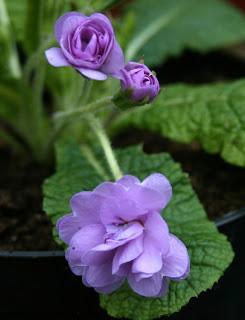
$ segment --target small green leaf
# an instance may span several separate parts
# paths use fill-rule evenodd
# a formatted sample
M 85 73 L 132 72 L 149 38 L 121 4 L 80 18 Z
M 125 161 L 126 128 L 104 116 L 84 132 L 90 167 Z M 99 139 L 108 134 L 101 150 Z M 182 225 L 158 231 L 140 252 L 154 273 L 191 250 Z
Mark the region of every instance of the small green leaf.
M 191 270 L 190 275 L 186 280 L 179 282 L 171 281 L 169 291 L 165 297 L 152 299 L 142 297 L 132 292 L 126 284 L 119 290 L 109 295 L 101 295 L 101 306 L 105 308 L 111 316 L 122 317 L 138 320 L 146 320 L 163 315 L 169 315 L 177 311 L 189 301 L 191 297 L 195 297 L 201 292 L 211 287 L 220 277 L 232 261 L 233 253 L 230 245 L 225 236 L 219 233 L 213 223 L 208 220 L 202 207 L 191 186 L 187 175 L 181 171 L 180 165 L 174 162 L 168 154 L 145 155 L 139 147 L 132 147 L 127 149 L 117 150 L 116 154 L 124 174 L 131 174 L 137 176 L 141 179 L 154 172 L 161 172 L 167 176 L 173 185 L 173 197 L 167 209 L 163 210 L 162 215 L 168 222 L 171 232 L 177 235 L 187 246 L 191 259 Z M 91 190 L 102 180 L 99 174 L 94 171 L 92 167 L 84 157 L 79 147 L 74 144 L 60 143 L 57 149 L 57 172 L 51 178 L 47 179 L 44 185 L 44 209 L 54 223 L 62 215 L 69 212 L 69 199 L 73 194 L 82 190 Z M 105 165 L 103 158 L 100 154 L 96 154 L 101 164 Z
M 135 30 L 129 43 L 126 52 L 126 56 L 128 60 L 144 57 L 146 63 L 153 66 L 158 64 L 171 55 L 177 55 L 181 53 L 183 49 L 188 48 L 201 51 L 206 51 L 215 48 L 232 44 L 241 41 L 245 40 L 245 19 L 241 12 L 231 6 L 227 2 L 219 0 L 207 0 L 203 1 L 197 0 L 162 0 L 154 1 L 149 9 L 149 0 L 136 0 L 129 6 L 129 10 L 133 12 L 135 16 Z
M 233 164 L 240 166 L 245 166 L 245 80 L 240 80 L 232 83 L 224 84 L 216 84 L 196 86 L 188 85 L 171 85 L 163 89 L 158 98 L 152 104 L 145 107 L 134 109 L 121 115 L 115 122 L 112 129 L 117 131 L 130 126 L 143 129 L 148 129 L 154 132 L 158 132 L 164 136 L 179 142 L 188 143 L 195 141 L 199 142 L 204 149 L 210 153 L 219 153 L 224 160 Z

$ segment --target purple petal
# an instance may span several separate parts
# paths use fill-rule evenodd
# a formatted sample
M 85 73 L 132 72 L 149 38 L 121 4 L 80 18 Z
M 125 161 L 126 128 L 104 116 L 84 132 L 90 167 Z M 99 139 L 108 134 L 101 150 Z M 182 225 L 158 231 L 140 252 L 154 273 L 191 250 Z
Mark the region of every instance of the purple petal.
M 172 187 L 169 181 L 165 176 L 161 174 L 155 173 L 156 174 L 152 174 L 145 179 L 142 183 L 143 184 L 141 185 L 159 192 L 163 197 L 164 199 L 164 207 L 167 205 L 170 200 L 172 196 Z
M 148 215 L 146 220 L 144 224 L 145 228 L 145 231 L 150 238 L 151 238 L 154 243 L 155 247 L 160 251 L 161 251 L 163 255 L 167 253 L 169 249 L 170 245 L 169 244 L 170 239 L 169 236 L 169 231 L 167 223 L 164 220 L 158 212 L 153 212 L 152 214 Z
M 117 198 L 126 197 L 127 195 L 125 188 L 123 188 L 120 184 L 111 182 L 104 182 L 97 186 L 94 190 L 95 193 L 107 197 L 112 197 Z
M 98 288 L 99 287 L 104 287 L 115 283 L 121 280 L 121 278 L 116 275 L 112 275 L 112 268 L 111 261 L 107 263 L 99 266 L 89 266 L 85 276 L 86 281 L 90 286 Z
M 69 62 L 68 62 L 63 54 L 61 49 L 59 48 L 53 47 L 49 49 L 48 48 L 45 52 L 45 55 L 49 63 L 50 64 L 55 67 L 57 67 L 70 66 Z
M 88 78 L 93 80 L 97 80 L 102 81 L 107 79 L 107 75 L 104 73 L 97 70 L 88 69 L 84 68 L 76 68 L 80 73 Z
M 181 241 L 175 236 L 171 234 L 170 237 L 170 248 L 169 252 L 163 259 L 162 274 L 167 277 L 172 279 L 179 280 L 183 279 L 188 276 L 189 272 L 189 268 L 190 264 L 188 252 L 185 246 L 182 241 Z
M 124 56 L 121 48 L 117 42 L 116 40 L 114 44 L 114 45 L 107 59 L 100 70 L 109 75 L 116 75 L 120 74 L 120 70 L 123 69 L 124 65 Z
M 100 210 L 102 203 L 104 199 L 98 195 L 97 195 L 92 192 L 89 192 L 85 191 L 76 194 L 71 198 L 70 202 L 70 206 L 72 209 L 74 215 L 79 217 L 80 223 L 81 226 L 85 226 L 89 224 L 99 224 L 101 223 L 100 218 Z
M 70 215 L 66 215 L 58 219 L 57 224 L 56 222 L 56 227 L 59 234 L 59 236 L 66 244 L 70 244 L 69 243 L 74 234 L 81 229 L 81 227 L 79 223 L 79 218 L 74 216 L 73 214 L 68 214 Z
M 94 247 L 99 244 L 103 242 L 104 238 L 105 230 L 103 226 L 103 225 L 96 224 L 92 224 L 84 227 L 73 236 L 70 242 L 69 251 L 67 251 L 67 258 L 71 263 L 72 264 L 77 264 L 77 261 L 79 261 L 84 265 L 82 258 L 84 255 Z
M 123 245 L 128 242 L 138 237 L 142 234 L 144 229 L 142 225 L 141 224 L 137 222 L 132 222 L 134 223 L 129 223 L 127 227 L 123 227 L 123 230 L 115 235 L 113 239 L 109 239 L 104 243 L 100 244 L 93 248 L 93 251 L 107 251 Z
M 146 297 L 151 297 L 158 296 L 162 290 L 163 284 L 164 286 L 163 281 L 167 281 L 162 279 L 161 274 L 158 272 L 151 277 L 149 278 L 143 279 L 140 281 L 136 281 L 135 276 L 133 273 L 128 276 L 128 280 L 129 284 L 134 291 L 139 294 Z
M 165 204 L 165 200 L 163 195 L 156 191 L 152 189 L 145 187 L 141 185 L 135 184 L 128 191 L 129 197 L 135 201 L 136 202 L 146 211 L 157 211 L 161 210 L 164 206 Z
M 139 256 L 143 251 L 143 236 L 141 236 L 129 242 L 129 243 L 122 247 L 118 248 L 115 255 L 113 259 L 112 269 L 112 273 L 114 274 L 118 272 L 121 265 L 133 260 Z
M 107 16 L 103 14 L 99 13 L 94 13 L 88 18 L 93 19 L 95 18 L 102 21 L 109 27 L 112 32 L 113 32 L 113 30 L 111 22 Z
M 111 198 L 104 202 L 101 208 L 101 220 L 104 225 L 113 224 L 113 223 L 118 224 L 134 220 L 145 214 L 146 212 L 141 206 L 132 200 L 130 199 L 125 198 L 121 198 L 115 199 Z
M 109 294 L 118 289 L 123 284 L 124 280 L 125 279 L 121 279 L 120 281 L 114 283 L 107 286 L 101 287 L 95 287 L 94 289 L 99 293 L 105 294 Z
M 66 36 L 66 35 L 74 30 L 83 20 L 87 18 L 87 17 L 78 12 L 69 12 L 59 17 L 55 24 L 55 36 L 57 41 L 60 42 L 61 38 Z
M 144 273 L 155 273 L 161 270 L 162 266 L 162 256 L 161 251 L 157 249 L 154 242 L 146 235 L 145 234 L 144 241 L 144 250 L 142 254 L 137 258 L 134 261 L 132 265 L 132 272 L 135 273 L 143 272 Z
M 117 183 L 122 185 L 127 188 L 128 188 L 135 184 L 140 184 L 140 180 L 136 177 L 131 175 L 126 175 L 124 176 L 118 180 L 117 179 Z

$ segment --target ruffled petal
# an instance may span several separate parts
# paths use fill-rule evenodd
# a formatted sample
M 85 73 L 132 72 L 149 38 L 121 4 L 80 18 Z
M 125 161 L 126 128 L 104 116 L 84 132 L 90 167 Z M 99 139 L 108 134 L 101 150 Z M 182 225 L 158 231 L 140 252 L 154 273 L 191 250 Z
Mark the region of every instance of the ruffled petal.
M 122 185 L 126 188 L 128 189 L 129 188 L 135 184 L 139 184 L 141 183 L 139 179 L 137 177 L 130 175 L 126 175 L 124 176 L 118 180 L 117 179 L 117 183 Z
M 129 223 L 126 227 L 124 226 L 121 231 L 117 232 L 112 238 L 107 239 L 105 243 L 100 244 L 93 248 L 93 251 L 105 251 L 112 250 L 118 247 L 123 245 L 128 242 L 138 237 L 142 234 L 144 229 L 142 225 L 141 224 L 137 222 L 132 222 L 134 223 Z
M 165 279 L 162 279 L 161 274 L 158 272 L 151 277 L 137 281 L 134 274 L 130 274 L 128 277 L 128 281 L 131 288 L 137 293 L 143 296 L 147 297 L 151 297 L 158 296 L 162 291 L 162 287 L 166 284 L 164 283 Z
M 104 238 L 105 230 L 103 226 L 103 225 L 96 224 L 92 224 L 84 227 L 73 236 L 70 242 L 69 251 L 68 249 L 66 257 L 71 264 L 79 264 L 84 265 L 84 262 L 82 261 L 82 257 L 94 247 L 100 243 L 102 243 Z
M 61 49 L 59 48 L 53 47 L 49 49 L 48 48 L 45 52 L 45 55 L 49 63 L 50 64 L 55 67 L 71 66 L 70 65 L 70 64 L 67 60 L 63 54 Z
M 99 266 L 89 266 L 87 271 L 84 276 L 85 276 L 86 282 L 91 286 L 96 288 L 100 287 L 104 287 L 116 283 L 114 282 L 118 282 L 122 279 L 116 275 L 112 275 L 112 268 L 111 261 L 107 263 Z
M 146 235 L 145 234 L 144 241 L 144 250 L 142 254 L 137 258 L 133 261 L 132 268 L 132 272 L 135 273 L 155 273 L 161 270 L 162 266 L 162 256 L 161 251 L 157 249 L 153 241 Z
M 154 190 L 160 193 L 162 196 L 164 200 L 164 203 L 163 207 L 165 207 L 167 205 L 170 200 L 172 196 L 172 187 L 168 179 L 163 175 L 158 173 L 154 173 L 149 176 L 143 181 L 141 185 Z
M 56 227 L 59 234 L 59 236 L 66 244 L 70 244 L 69 243 L 74 234 L 80 230 L 82 226 L 79 223 L 79 218 L 74 216 L 73 214 L 68 214 L 58 219 L 57 224 L 56 222 Z
M 79 217 L 80 225 L 81 226 L 85 226 L 89 224 L 99 224 L 101 223 L 100 218 L 100 209 L 102 205 L 103 199 L 102 197 L 91 192 L 84 191 L 76 194 L 71 198 L 70 202 L 70 206 L 72 210 L 74 215 Z
M 111 198 L 104 202 L 101 208 L 100 217 L 101 215 L 101 220 L 104 225 L 115 224 L 119 224 L 128 222 L 133 221 L 146 214 L 146 210 L 134 201 L 130 199 L 126 198 L 121 198 L 115 199 Z
M 160 251 L 161 251 L 163 255 L 167 253 L 169 250 L 170 245 L 169 240 L 170 242 L 168 225 L 167 224 L 158 212 L 153 212 L 152 214 L 148 215 L 146 220 L 144 224 L 145 230 L 145 231 L 150 238 L 151 238 L 154 243 L 155 247 Z
M 124 66 L 124 56 L 121 48 L 117 42 L 118 41 L 115 41 L 114 45 L 105 62 L 101 68 L 101 71 L 105 73 L 106 74 L 118 77 L 119 73 L 120 75 L 120 71 Z
M 81 68 L 76 68 L 76 70 L 77 70 L 84 76 L 88 78 L 93 80 L 97 80 L 102 81 L 107 79 L 107 75 L 104 73 L 100 71 L 91 69 Z
M 59 17 L 55 24 L 55 36 L 57 41 L 60 42 L 61 38 L 66 36 L 67 34 L 71 32 L 80 24 L 84 21 L 87 17 L 77 12 L 69 12 Z
M 124 280 L 125 279 L 121 279 L 121 280 L 107 286 L 101 287 L 95 287 L 94 289 L 99 293 L 105 294 L 109 294 L 114 291 L 118 289 L 123 284 Z
M 166 277 L 176 280 L 181 280 L 187 277 L 189 273 L 190 263 L 188 252 L 185 246 L 181 240 L 180 240 L 175 236 L 171 234 L 170 237 L 170 249 L 167 255 L 163 257 L 163 259 L 162 274 Z
M 133 260 L 139 256 L 143 251 L 143 237 L 141 234 L 141 236 L 129 242 L 129 243 L 122 247 L 118 248 L 115 255 L 113 259 L 112 268 L 112 273 L 114 274 L 118 272 L 121 266 L 121 265 Z

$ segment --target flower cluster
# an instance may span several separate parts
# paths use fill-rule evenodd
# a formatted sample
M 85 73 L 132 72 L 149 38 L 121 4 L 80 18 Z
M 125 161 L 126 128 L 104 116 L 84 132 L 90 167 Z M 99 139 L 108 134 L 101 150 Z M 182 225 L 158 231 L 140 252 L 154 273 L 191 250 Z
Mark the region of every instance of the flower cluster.
M 70 204 L 72 213 L 60 218 L 57 223 L 57 227 L 60 238 L 67 244 L 66 258 L 72 271 L 77 275 L 82 276 L 83 283 L 87 286 L 94 287 L 96 291 L 103 293 L 109 293 L 120 287 L 125 280 L 136 293 L 148 297 L 156 297 L 164 295 L 167 291 L 169 279 L 178 280 L 184 279 L 189 274 L 189 257 L 186 247 L 177 237 L 170 233 L 166 223 L 160 214 L 161 210 L 166 207 L 172 196 L 172 188 L 166 177 L 156 173 L 149 176 L 141 182 L 136 177 L 127 175 L 115 182 L 104 182 L 91 191 L 80 192 L 72 197 Z
M 152 101 L 157 95 L 160 89 L 158 80 L 154 74 L 143 64 L 134 62 L 130 62 L 125 65 L 123 52 L 116 40 L 112 25 L 109 19 L 104 15 L 100 13 L 95 13 L 90 16 L 86 16 L 77 12 L 70 12 L 60 17 L 55 24 L 55 37 L 60 46 L 51 48 L 45 52 L 48 62 L 55 67 L 71 66 L 88 78 L 96 80 L 105 80 L 108 76 L 112 76 L 121 80 L 121 86 L 123 91 L 130 91 L 132 100 L 138 102 L 144 101 L 146 103 Z

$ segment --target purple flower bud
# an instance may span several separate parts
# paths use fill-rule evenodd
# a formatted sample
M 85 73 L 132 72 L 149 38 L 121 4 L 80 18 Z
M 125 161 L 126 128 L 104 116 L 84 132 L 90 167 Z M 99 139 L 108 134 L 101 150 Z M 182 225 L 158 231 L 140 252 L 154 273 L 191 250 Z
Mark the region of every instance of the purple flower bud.
M 177 237 L 170 233 L 167 224 L 160 214 L 161 210 L 166 207 L 172 196 L 172 188 L 166 177 L 156 173 L 149 176 L 141 182 L 136 177 L 128 175 L 123 177 L 115 183 L 105 181 L 90 192 L 81 192 L 74 195 L 70 202 L 72 213 L 59 219 L 57 225 L 59 236 L 68 246 L 66 257 L 72 271 L 77 275 L 82 276 L 83 282 L 86 286 L 94 287 L 96 291 L 103 293 L 109 293 L 120 287 L 126 279 L 130 286 L 136 293 L 146 297 L 163 296 L 167 291 L 169 279 L 176 280 L 182 280 L 188 276 L 190 264 L 187 250 L 184 244 Z
M 120 69 L 124 67 L 124 57 L 121 49 L 115 38 L 114 31 L 110 21 L 105 15 L 99 13 L 95 13 L 90 16 L 86 16 L 77 12 L 69 12 L 62 16 L 56 21 L 55 28 L 55 36 L 61 48 L 54 47 L 49 49 L 45 52 L 48 62 L 55 67 L 69 66 L 73 67 L 86 77 L 97 80 L 105 80 L 107 76 L 117 74 Z
M 140 63 L 132 62 L 128 62 L 125 66 L 120 72 L 119 77 L 121 81 L 121 86 L 124 91 L 128 91 L 131 95 L 131 97 L 134 101 L 147 103 L 151 101 L 158 95 L 160 88 L 158 80 L 156 76 L 149 69 L 146 65 Z

